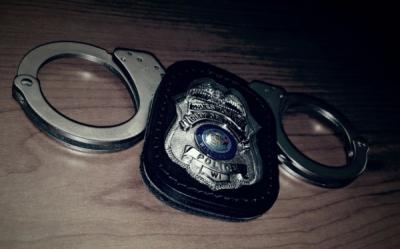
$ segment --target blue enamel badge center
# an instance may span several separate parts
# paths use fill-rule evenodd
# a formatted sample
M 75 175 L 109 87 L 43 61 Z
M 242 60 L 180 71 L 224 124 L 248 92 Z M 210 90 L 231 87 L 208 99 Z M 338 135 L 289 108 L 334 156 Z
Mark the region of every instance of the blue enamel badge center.
M 197 129 L 195 133 L 195 139 L 197 144 L 202 152 L 214 159 L 219 160 L 227 160 L 232 159 L 235 155 L 237 148 L 237 143 L 233 135 L 224 129 L 216 125 L 208 124 L 204 124 Z

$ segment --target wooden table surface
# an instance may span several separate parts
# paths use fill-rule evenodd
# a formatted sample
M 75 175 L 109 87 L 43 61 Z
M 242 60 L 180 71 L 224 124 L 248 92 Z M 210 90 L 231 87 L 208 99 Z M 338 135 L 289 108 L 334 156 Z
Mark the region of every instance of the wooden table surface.
M 0 248 L 226 248 L 400 248 L 399 112 L 389 66 L 386 56 L 387 48 L 381 40 L 387 34 L 376 25 L 363 24 L 367 16 L 353 17 L 355 6 L 316 6 L 312 4 L 286 5 L 282 4 L 260 5 L 254 3 L 205 1 L 171 3 L 138 1 L 0 1 Z M 315 187 L 280 174 L 281 191 L 275 205 L 263 216 L 250 222 L 236 223 L 226 222 L 190 215 L 176 210 L 157 200 L 146 188 L 139 174 L 139 159 L 143 141 L 121 153 L 91 154 L 73 151 L 48 138 L 31 123 L 11 96 L 11 86 L 20 60 L 27 51 L 40 44 L 60 40 L 79 41 L 94 44 L 111 51 L 117 46 L 152 51 L 166 67 L 179 60 L 190 59 L 205 61 L 229 70 L 248 80 L 259 79 L 284 87 L 289 91 L 303 92 L 326 100 L 345 114 L 356 128 L 370 143 L 370 159 L 366 172 L 348 187 L 333 190 Z M 114 124 L 125 120 L 134 114 L 134 108 L 124 87 L 113 75 L 98 65 L 77 59 L 61 59 L 44 66 L 39 75 L 44 93 L 52 105 L 71 118 L 88 123 L 100 125 Z M 306 115 L 291 115 L 285 121 L 293 141 L 312 158 L 333 164 L 343 163 L 343 151 L 338 140 L 328 131 L 314 132 L 306 119 Z

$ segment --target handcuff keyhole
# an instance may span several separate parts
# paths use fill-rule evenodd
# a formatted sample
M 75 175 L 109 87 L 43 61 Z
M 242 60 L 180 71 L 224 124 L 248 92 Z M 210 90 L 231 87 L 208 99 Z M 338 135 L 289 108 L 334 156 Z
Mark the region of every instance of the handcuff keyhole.
M 31 79 L 27 78 L 23 78 L 21 81 L 21 84 L 27 86 L 32 86 L 33 85 L 33 81 Z

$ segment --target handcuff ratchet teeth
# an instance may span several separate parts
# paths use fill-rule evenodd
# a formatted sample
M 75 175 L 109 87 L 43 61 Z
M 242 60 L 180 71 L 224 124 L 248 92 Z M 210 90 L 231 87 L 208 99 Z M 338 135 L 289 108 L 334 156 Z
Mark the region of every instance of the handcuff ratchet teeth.
M 358 136 L 345 117 L 333 108 L 321 100 L 307 95 L 295 93 L 288 93 L 282 88 L 260 81 L 254 81 L 250 83 L 250 87 L 260 95 L 270 106 L 275 116 L 277 139 L 279 150 L 278 158 L 280 162 L 281 169 L 292 175 L 311 183 L 319 186 L 333 188 L 342 187 L 350 183 L 365 170 L 367 162 L 368 145 L 364 139 Z M 282 123 L 282 117 L 286 110 L 293 105 L 300 105 L 330 122 L 338 130 L 342 131 L 345 137 L 346 160 L 346 165 L 339 167 L 331 167 L 319 163 L 309 158 L 296 148 L 290 140 L 284 130 Z
M 143 137 L 152 98 L 164 73 L 164 69 L 154 56 L 146 52 L 124 49 L 117 49 L 111 54 L 104 50 L 95 46 L 76 42 L 53 42 L 35 48 L 26 55 L 21 62 L 13 86 L 13 96 L 21 105 L 26 114 L 36 126 L 49 135 L 55 138 L 68 146 L 79 150 L 99 152 L 122 150 L 133 145 Z M 65 57 L 78 57 L 104 65 L 123 80 L 137 109 L 136 115 L 127 121 L 113 126 L 101 127 L 83 124 L 70 119 L 58 112 L 51 106 L 43 95 L 40 86 L 40 82 L 37 76 L 40 69 L 43 65 L 55 59 Z

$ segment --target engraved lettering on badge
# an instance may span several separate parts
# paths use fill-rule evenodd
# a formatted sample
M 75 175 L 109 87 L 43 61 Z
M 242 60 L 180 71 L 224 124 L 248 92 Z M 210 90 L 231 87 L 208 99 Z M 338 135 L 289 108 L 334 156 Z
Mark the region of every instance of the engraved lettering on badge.
M 195 125 L 203 121 L 212 120 L 221 123 L 223 123 L 231 129 L 236 135 L 240 137 L 240 140 L 245 140 L 246 138 L 243 134 L 244 128 L 245 130 L 245 125 L 243 125 L 237 122 L 235 122 L 234 118 L 229 118 L 221 114 L 210 112 L 209 111 L 195 112 L 192 111 L 187 114 L 184 115 L 182 119 L 179 123 L 182 129 L 184 130 L 188 130 Z
M 255 135 L 259 127 L 249 113 L 246 102 L 239 92 L 233 89 L 229 89 L 209 78 L 203 78 L 192 82 L 186 96 L 178 98 L 176 104 L 177 118 L 166 135 L 165 146 L 166 152 L 171 160 L 185 169 L 189 175 L 212 190 L 227 189 L 234 189 L 244 185 L 251 185 L 258 181 L 262 175 L 261 161 L 255 139 Z
M 228 181 L 231 174 L 241 174 L 238 167 L 234 164 L 227 163 L 222 161 L 215 160 L 205 155 L 195 148 L 189 145 L 185 146 L 185 151 L 182 157 L 182 161 L 189 165 L 190 165 L 191 169 L 199 174 L 203 175 L 216 181 Z

